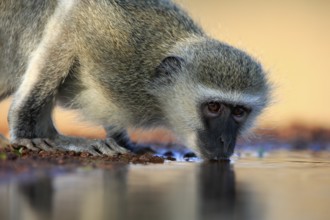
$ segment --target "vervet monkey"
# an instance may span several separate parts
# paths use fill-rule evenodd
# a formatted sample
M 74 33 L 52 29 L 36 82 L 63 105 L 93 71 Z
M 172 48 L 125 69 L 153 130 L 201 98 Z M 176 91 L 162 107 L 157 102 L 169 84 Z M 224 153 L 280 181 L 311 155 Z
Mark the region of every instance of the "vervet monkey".
M 29 149 L 86 151 L 95 155 L 125 153 L 132 144 L 125 133 L 128 127 L 150 128 L 163 127 L 170 129 L 189 147 L 203 158 L 214 159 L 228 158 L 232 155 L 237 137 L 251 127 L 255 119 L 268 104 L 270 88 L 267 78 L 260 64 L 244 52 L 210 37 L 191 19 L 187 13 L 170 0 L 1 0 L 0 5 L 0 100 L 13 94 L 13 101 L 9 111 L 9 120 L 11 143 L 26 145 Z M 85 118 L 101 125 L 107 130 L 107 138 L 103 140 L 95 140 L 61 135 L 56 129 L 52 119 L 52 112 L 56 103 L 66 108 L 79 110 Z

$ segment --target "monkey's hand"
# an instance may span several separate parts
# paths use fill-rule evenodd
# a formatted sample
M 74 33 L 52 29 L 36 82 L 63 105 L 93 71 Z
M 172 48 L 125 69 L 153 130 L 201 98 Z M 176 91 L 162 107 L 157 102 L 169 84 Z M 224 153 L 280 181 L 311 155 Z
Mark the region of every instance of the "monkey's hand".
M 106 126 L 105 129 L 107 134 L 107 138 L 114 139 L 116 143 L 132 152 L 137 154 L 152 153 L 157 153 L 148 145 L 133 143 L 130 139 L 128 135 L 126 130 L 122 130 L 120 131 L 112 130 L 115 128 L 112 126 Z
M 69 137 L 62 135 L 57 134 L 54 138 L 45 138 L 23 139 L 17 139 L 12 141 L 12 145 L 25 146 L 29 149 L 36 151 L 42 150 L 47 151 L 57 151 L 55 150 L 64 151 L 87 152 L 93 155 L 97 156 L 106 155 L 111 156 L 119 154 L 123 154 L 128 152 L 128 150 L 124 148 L 119 146 L 113 138 L 107 138 L 104 140 L 92 139 L 88 139 L 73 137 Z

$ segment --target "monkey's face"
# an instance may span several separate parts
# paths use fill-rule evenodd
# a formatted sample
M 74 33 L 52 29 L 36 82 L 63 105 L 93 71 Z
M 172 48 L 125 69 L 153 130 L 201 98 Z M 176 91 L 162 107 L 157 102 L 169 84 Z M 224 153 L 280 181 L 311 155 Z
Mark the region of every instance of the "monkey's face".
M 166 117 L 168 118 L 170 126 L 179 137 L 182 137 L 186 146 L 192 149 L 201 157 L 207 159 L 228 159 L 233 154 L 237 138 L 248 130 L 252 125 L 260 111 L 257 105 L 258 97 L 253 97 L 241 95 L 237 95 L 205 87 L 205 85 L 196 84 L 192 86 L 191 82 L 184 82 L 182 81 L 174 86 L 174 90 L 168 90 L 176 92 L 166 93 L 172 98 L 168 99 L 164 95 L 162 100 L 166 100 Z
M 243 134 L 252 126 L 255 119 L 267 105 L 269 96 L 269 88 L 267 80 L 261 66 L 246 54 L 240 51 L 217 42 L 213 42 L 206 41 L 184 49 L 188 51 L 180 52 L 185 56 L 172 56 L 165 58 L 157 69 L 153 83 L 152 94 L 157 97 L 165 118 L 174 132 L 184 140 L 186 145 L 196 151 L 197 154 L 207 159 L 227 159 L 233 154 L 236 140 L 239 135 Z
M 183 77 L 179 77 L 173 80 L 162 89 L 158 91 L 159 102 L 162 103 L 162 109 L 169 125 L 176 135 L 183 139 L 185 145 L 193 150 L 201 157 L 207 159 L 228 159 L 233 154 L 237 138 L 251 127 L 256 117 L 263 108 L 263 96 L 251 95 L 235 92 L 222 91 L 218 89 L 210 88 L 183 75 Z
M 218 101 L 208 101 L 201 104 L 199 111 L 203 126 L 197 132 L 196 139 L 198 148 L 202 156 L 209 159 L 228 159 L 233 153 L 236 142 L 237 136 L 249 115 L 251 110 L 245 106 L 228 104 Z

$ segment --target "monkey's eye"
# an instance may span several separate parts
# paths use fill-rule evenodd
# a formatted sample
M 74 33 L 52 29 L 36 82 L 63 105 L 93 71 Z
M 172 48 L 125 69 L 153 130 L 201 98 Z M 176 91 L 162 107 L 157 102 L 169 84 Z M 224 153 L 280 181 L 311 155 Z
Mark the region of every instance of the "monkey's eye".
M 241 106 L 237 106 L 232 109 L 232 114 L 235 120 L 239 122 L 244 119 L 248 112 L 249 111 L 245 108 Z
M 220 115 L 222 111 L 224 106 L 223 105 L 222 103 L 216 102 L 210 101 L 212 102 L 207 103 L 206 108 L 206 114 L 211 117 L 215 117 Z

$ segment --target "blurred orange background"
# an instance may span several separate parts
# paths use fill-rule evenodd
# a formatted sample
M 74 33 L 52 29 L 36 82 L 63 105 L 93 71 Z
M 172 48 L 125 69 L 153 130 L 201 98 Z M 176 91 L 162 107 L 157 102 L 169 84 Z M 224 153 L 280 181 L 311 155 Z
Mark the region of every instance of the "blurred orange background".
M 209 35 L 242 49 L 253 55 L 263 64 L 275 86 L 273 103 L 259 120 L 259 127 L 281 128 L 297 122 L 311 126 L 330 128 L 330 81 L 330 1 L 324 0 L 307 1 L 303 0 L 293 0 L 289 1 L 279 0 L 275 1 L 241 0 L 209 0 L 205 1 L 195 0 L 177 0 L 205 30 Z M 90 124 L 83 123 L 76 119 L 73 113 L 56 110 L 55 120 L 60 130 L 67 134 L 78 134 L 90 136 L 104 136 L 103 130 Z M 0 133 L 7 134 L 7 112 L 9 104 L 9 99 L 5 102 L 0 103 Z M 137 140 L 147 138 L 139 133 L 134 136 Z M 157 135 L 157 137 L 168 141 L 169 136 Z

